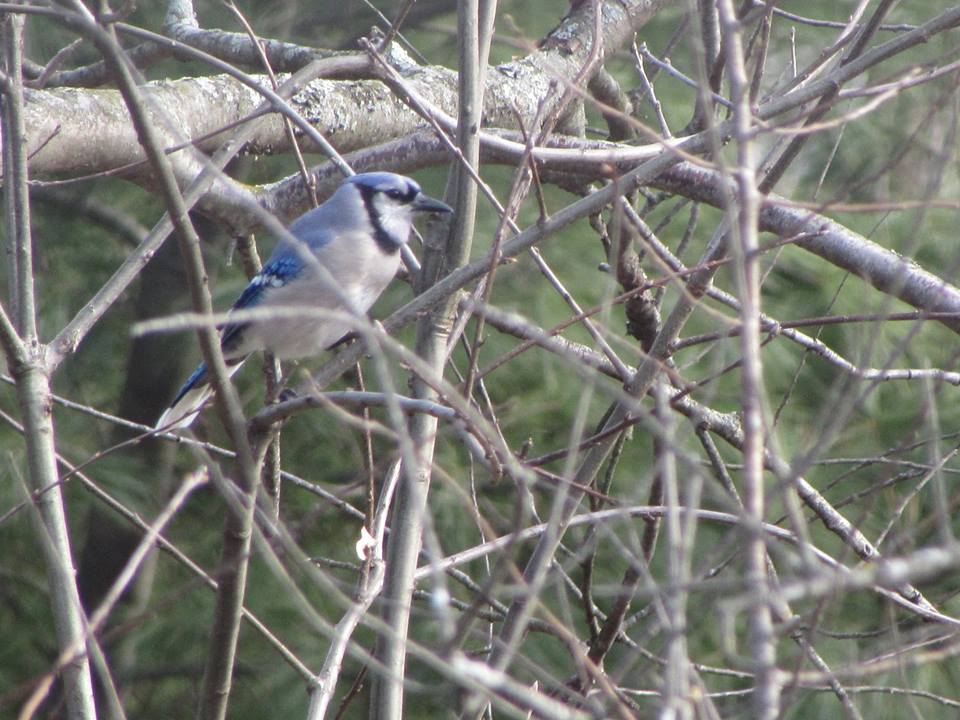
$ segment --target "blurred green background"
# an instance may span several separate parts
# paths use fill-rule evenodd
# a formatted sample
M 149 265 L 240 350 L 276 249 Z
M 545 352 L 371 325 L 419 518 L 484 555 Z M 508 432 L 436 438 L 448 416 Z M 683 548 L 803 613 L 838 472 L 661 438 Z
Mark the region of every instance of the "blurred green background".
M 774 433 L 776 446 L 787 460 L 816 453 L 805 476 L 872 539 L 932 464 L 955 448 L 960 427 L 954 388 L 925 382 L 871 384 L 853 380 L 780 337 L 764 346 L 764 378 L 771 412 L 783 404 Z M 777 191 L 795 201 L 889 202 L 957 198 L 955 75 L 903 93 L 858 122 L 813 136 Z M 105 640 L 131 718 L 182 717 L 193 712 L 205 657 L 213 595 L 179 564 L 160 555 L 147 598 L 124 606 Z M 150 228 L 164 210 L 158 197 L 120 179 L 100 178 L 56 187 L 68 200 L 36 196 L 33 217 L 43 338 L 49 339 L 105 281 L 133 246 L 70 208 L 81 196 L 101 201 Z M 23 500 L 24 450 L 20 437 L 3 422 L 0 441 L 6 460 L 0 468 L 0 715 L 11 714 L 56 655 L 42 557 L 27 510 L 3 515 Z M 187 449 L 152 446 L 94 455 L 126 437 L 104 421 L 57 406 L 58 448 L 70 463 L 92 461 L 85 472 L 147 520 L 157 512 L 175 480 L 201 462 Z M 584 384 L 563 360 L 533 349 L 486 378 L 499 425 L 514 449 L 532 439 L 532 457 L 567 445 Z M 779 320 L 908 310 L 860 281 L 793 246 L 765 253 L 764 311 Z M 472 463 L 455 434 L 441 426 L 430 509 L 434 532 L 446 554 L 481 540 L 465 498 L 474 481 L 481 512 L 497 533 L 509 532 L 518 495 L 510 480 L 495 481 Z M 845 667 L 931 633 L 869 592 L 795 604 L 814 626 L 809 638 L 831 666 Z M 132 326 L 150 301 L 135 288 L 106 315 L 55 379 L 58 395 L 109 412 L 119 412 L 128 379 Z M 363 435 L 328 413 L 317 411 L 296 418 L 283 432 L 283 467 L 364 509 Z M 934 323 L 887 322 L 834 325 L 806 330 L 855 363 L 872 366 L 956 368 L 957 336 Z M 903 212 L 828 213 L 849 227 L 950 280 L 956 280 L 956 209 L 925 208 Z M 240 7 L 258 34 L 323 47 L 349 48 L 379 20 L 363 2 L 285 2 L 244 2 Z M 243 628 L 230 718 L 300 717 L 308 704 L 305 685 L 257 633 Z M 283 518 L 305 552 L 319 559 L 352 563 L 360 524 L 312 495 L 289 485 L 283 491 Z M 320 668 L 327 642 L 309 627 L 284 585 L 257 556 L 253 559 L 246 602 L 308 666 Z M 606 259 L 596 235 L 583 220 L 542 246 L 543 255 L 583 307 L 591 307 L 618 292 L 611 277 L 597 269 Z M 895 522 L 883 551 L 901 553 L 940 542 L 953 531 L 956 461 L 950 460 Z M 548 329 L 569 317 L 570 311 L 526 257 L 500 269 L 490 301 Z M 735 563 L 690 594 L 688 636 L 690 657 L 706 666 L 729 667 L 718 629 L 717 597 L 733 590 L 739 569 Z M 218 562 L 224 506 L 214 489 L 194 495 L 165 535 L 206 569 Z M 558 23 L 566 4 L 502 1 L 491 65 L 522 54 Z M 457 66 L 454 2 L 418 2 L 402 33 L 429 63 Z M 836 38 L 837 29 L 811 27 L 776 18 L 770 43 L 766 91 L 787 69 L 793 51 L 801 68 Z M 626 445 L 609 493 L 625 504 L 646 504 L 654 466 L 650 438 L 639 428 Z M 532 632 L 512 672 L 522 680 L 551 678 L 561 684 L 575 672 L 566 648 L 553 636 Z M 599 606 L 606 607 L 627 566 L 615 537 L 634 550 L 639 526 L 620 523 L 600 534 L 594 582 Z M 947 652 L 944 659 L 868 677 L 861 684 L 900 686 L 955 697 L 960 677 Z M 449 717 L 459 694 L 449 681 L 412 662 L 407 717 Z M 216 304 L 225 309 L 247 281 L 225 238 L 209 222 L 203 227 Z M 859 693 L 853 698 L 864 718 L 956 717 L 956 709 L 922 698 Z M 675 360 L 688 383 L 711 377 L 740 356 L 736 337 L 682 351 Z M 105 522 L 96 502 L 74 477 L 65 486 L 77 559 Z M 730 527 L 700 523 L 693 551 L 695 575 L 736 556 L 740 535 Z M 616 647 L 605 665 L 625 688 L 656 689 L 662 669 L 628 649 Z M 178 385 L 199 356 L 193 336 L 158 336 L 151 355 Z M 655 86 L 671 129 L 679 133 L 693 115 L 694 91 L 661 72 Z M 805 689 L 784 695 L 786 718 L 841 717 L 834 695 Z M 956 35 L 942 35 L 867 75 L 878 83 L 911 64 L 955 52 Z M 237 160 L 230 172 L 249 183 L 269 182 L 297 172 L 290 157 Z M 668 197 L 646 219 L 674 249 L 687 226 L 689 211 Z M 723 412 L 738 411 L 739 373 L 729 371 L 696 392 L 695 399 Z M 27 53 L 41 63 L 74 38 L 49 24 L 31 20 Z M 705 470 L 692 425 L 676 416 L 676 443 L 689 454 L 677 467 L 681 484 Z M 580 637 L 588 636 L 582 614 L 554 579 L 541 600 Z M 660 57 L 681 16 L 673 7 L 645 27 L 638 38 Z M 920 588 L 946 614 L 957 614 L 957 576 L 948 573 Z M 827 20 L 846 21 L 853 3 L 783 2 L 778 7 Z M 441 641 L 429 604 L 421 598 L 414 605 L 413 639 L 436 648 Z M 722 214 L 705 206 L 683 261 L 694 264 Z M 936 1 L 898 4 L 890 22 L 919 24 L 943 9 Z M 641 357 L 633 340 L 623 338 L 623 309 L 615 306 L 607 319 L 615 347 L 629 363 Z M 249 410 L 262 404 L 262 376 L 255 361 L 236 378 Z M 201 27 L 240 31 L 232 14 L 213 2 L 198 8 Z M 473 256 L 488 250 L 497 222 L 491 207 L 481 201 Z M 683 335 L 712 332 L 730 311 L 708 303 L 712 311 L 695 313 Z M 518 341 L 488 329 L 481 355 L 481 368 L 516 345 Z M 318 612 L 334 624 L 343 610 L 315 585 L 299 583 Z M 629 631 L 638 643 L 659 654 L 665 637 L 647 617 Z M 204 67 L 168 61 L 147 70 L 150 79 L 206 74 Z M 811 522 L 811 540 L 847 564 L 855 563 L 833 535 Z M 378 319 L 410 298 L 409 286 L 396 282 L 372 311 Z M 632 57 L 622 50 L 607 62 L 626 90 L 636 85 Z M 141 3 L 128 22 L 156 30 L 162 25 L 162 4 Z M 595 426 L 609 403 L 609 380 L 601 380 L 587 410 L 587 428 Z M 713 691 L 749 689 L 750 680 L 704 672 L 703 679 Z M 486 166 L 481 173 L 502 198 L 513 176 L 513 168 Z M 732 507 L 711 477 L 705 477 L 703 506 L 727 510 Z M 748 717 L 748 697 L 717 698 L 723 717 Z M 798 647 L 785 638 L 778 646 L 780 667 L 790 670 L 802 661 Z M 381 475 L 394 454 L 391 440 L 374 435 L 374 456 Z M 446 167 L 417 174 L 428 194 L 442 194 Z M 774 546 L 784 576 L 803 576 L 794 552 Z M 693 75 L 689 43 L 684 38 L 671 53 L 674 65 Z M 355 585 L 355 571 L 320 565 L 349 594 Z M 547 207 L 553 213 L 576 198 L 547 186 Z M 464 648 L 475 652 L 487 646 L 486 627 L 479 622 Z M 770 522 L 782 515 L 780 492 L 770 478 Z M 9 386 L 0 396 L 1 411 L 17 417 L 16 397 Z M 362 667 L 350 659 L 338 689 L 340 698 Z M 520 227 L 537 222 L 539 211 L 532 198 L 521 213 Z M 188 309 L 185 290 L 164 307 L 156 315 Z M 365 689 L 343 717 L 366 717 Z M 211 413 L 203 431 L 213 442 L 225 442 Z M 665 552 L 653 559 L 652 576 L 665 583 Z M 722 270 L 716 284 L 735 293 L 732 273 Z M 839 407 L 853 407 L 841 427 L 830 427 Z M 718 442 L 736 477 L 738 454 Z M 409 375 L 396 366 L 394 385 L 405 392 Z M 575 558 L 563 556 L 565 567 L 576 580 L 581 572 Z M 468 604 L 475 596 L 451 581 L 450 590 Z M 646 103 L 637 114 L 648 127 L 657 124 Z M 603 132 L 603 119 L 591 109 L 588 125 Z M 537 504 L 546 513 L 552 495 L 540 489 Z M 587 333 L 573 328 L 564 337 L 590 343 Z M 578 549 L 583 530 L 569 533 L 567 546 Z M 78 562 L 89 578 L 100 558 Z M 371 648 L 374 636 L 361 629 L 355 639 Z M 83 47 L 72 60 L 94 61 L 94 54 Z M 642 588 L 634 608 L 643 609 L 651 594 Z M 746 655 L 745 629 L 738 625 L 739 651 Z M 318 358 L 290 371 L 300 373 L 323 363 Z M 261 256 L 269 253 L 271 239 L 259 236 Z M 668 311 L 678 294 L 670 288 L 663 303 Z M 636 701 L 653 713 L 656 702 L 639 696 Z M 468 365 L 461 350 L 452 363 L 462 370 Z M 376 3 L 389 18 L 397 3 Z M 482 562 L 463 569 L 482 578 Z M 398 338 L 412 346 L 412 330 Z

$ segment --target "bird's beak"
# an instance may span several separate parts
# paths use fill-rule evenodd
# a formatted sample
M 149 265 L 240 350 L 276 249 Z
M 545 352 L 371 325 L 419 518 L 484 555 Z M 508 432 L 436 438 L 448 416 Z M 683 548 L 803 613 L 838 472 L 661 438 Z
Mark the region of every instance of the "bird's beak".
M 416 198 L 411 205 L 412 209 L 416 212 L 451 213 L 453 212 L 452 208 L 440 201 L 432 198 L 421 193 Z

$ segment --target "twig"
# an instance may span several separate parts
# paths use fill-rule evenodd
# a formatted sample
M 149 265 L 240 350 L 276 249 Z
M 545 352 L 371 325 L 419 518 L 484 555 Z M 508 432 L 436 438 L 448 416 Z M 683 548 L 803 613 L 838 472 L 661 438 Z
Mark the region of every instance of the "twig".
M 231 384 L 215 328 L 209 327 L 198 330 L 202 352 L 216 393 L 218 411 L 238 454 L 237 463 L 241 485 L 248 498 L 244 514 L 227 513 L 222 559 L 224 570 L 220 583 L 211 638 L 211 647 L 204 678 L 200 715 L 205 720 L 222 720 L 226 713 L 241 618 L 256 494 L 259 483 L 259 470 L 246 436 L 245 421 L 237 393 Z M 104 56 L 116 78 L 145 151 L 155 169 L 172 224 L 177 231 L 191 289 L 195 310 L 207 314 L 212 311 L 212 302 L 206 285 L 199 240 L 187 214 L 187 209 L 168 158 L 164 155 L 159 135 L 142 102 L 141 96 L 115 39 L 92 22 L 83 29 Z
M 39 516 L 37 531 L 41 536 L 57 643 L 62 650 L 73 647 L 86 648 L 85 621 L 77 587 L 63 499 L 59 484 L 53 421 L 49 411 L 51 366 L 46 362 L 45 350 L 38 339 L 34 274 L 27 181 L 26 134 L 23 115 L 22 61 L 24 17 L 9 14 L 2 21 L 3 59 L 8 76 L 2 102 L 5 228 L 12 259 L 12 318 L 0 307 L 0 336 L 10 371 L 16 382 L 17 397 L 23 420 L 30 488 L 34 491 L 51 488 L 35 500 Z M 63 673 L 67 715 L 72 720 L 93 720 L 97 717 L 89 659 L 85 652 L 65 668 Z
M 776 641 L 771 608 L 775 589 L 768 580 L 766 547 L 759 526 L 764 518 L 766 503 L 764 484 L 765 422 L 763 409 L 764 391 L 760 350 L 760 276 L 757 229 L 760 200 L 757 183 L 753 140 L 751 136 L 752 117 L 750 91 L 741 37 L 741 28 L 732 0 L 718 0 L 718 6 L 725 56 L 733 103 L 734 138 L 738 161 L 732 172 L 737 190 L 727 207 L 727 219 L 732 231 L 736 274 L 741 304 L 741 403 L 744 432 L 744 448 L 743 497 L 746 532 L 744 556 L 745 586 L 761 600 L 747 621 L 751 656 L 755 680 L 752 706 L 754 717 L 760 720 L 773 720 L 779 715 L 781 686 L 776 665 Z
M 386 552 L 388 560 L 384 588 L 384 620 L 393 632 L 378 637 L 376 655 L 386 668 L 388 673 L 374 677 L 370 707 L 371 717 L 398 720 L 403 716 L 403 680 L 405 673 L 407 631 L 409 623 L 409 604 L 414 582 L 413 574 L 420 545 L 430 481 L 437 424 L 433 416 L 418 414 L 412 420 L 410 434 L 415 459 L 403 461 L 407 481 L 398 490 L 396 514 Z M 455 198 L 455 213 L 448 241 L 441 245 L 438 238 L 425 245 L 422 269 L 418 279 L 421 290 L 438 280 L 443 274 L 464 264 L 469 256 L 475 221 L 477 188 L 473 180 L 479 157 L 479 129 L 482 110 L 484 79 L 496 2 L 492 0 L 462 0 L 458 5 L 459 69 L 459 116 L 457 130 L 457 144 L 463 163 L 457 165 L 451 188 Z M 448 299 L 419 322 L 416 351 L 434 373 L 442 374 L 447 336 L 444 323 L 455 307 Z M 436 397 L 434 388 L 418 379 L 413 386 L 416 399 L 432 400 Z
M 383 546 L 388 515 L 400 474 L 400 464 L 396 461 L 387 474 L 372 524 L 372 539 L 366 547 L 366 559 L 356 599 L 334 629 L 335 640 L 328 649 L 325 661 L 315 680 L 316 684 L 311 694 L 307 716 L 308 720 L 322 720 L 333 698 L 346 649 L 354 630 L 379 594 L 383 586 L 384 570 Z

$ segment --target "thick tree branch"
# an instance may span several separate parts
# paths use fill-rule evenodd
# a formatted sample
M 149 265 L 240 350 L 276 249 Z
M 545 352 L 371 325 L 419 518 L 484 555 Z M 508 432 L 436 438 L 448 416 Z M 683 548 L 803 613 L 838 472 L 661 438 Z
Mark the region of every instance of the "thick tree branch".
M 960 288 L 926 270 L 914 262 L 860 235 L 822 213 L 795 206 L 780 196 L 772 194 L 766 196 L 759 213 L 759 229 L 787 240 L 837 266 L 851 272 L 882 292 L 893 296 L 922 311 L 944 313 L 960 313 Z M 429 133 L 416 133 L 402 140 L 392 141 L 350 156 L 348 160 L 360 170 L 376 167 L 408 172 L 441 162 L 447 153 L 441 142 Z M 688 162 L 676 162 L 653 176 L 644 172 L 645 184 L 722 209 L 733 188 L 717 171 Z M 585 182 L 609 172 L 608 162 L 616 158 L 616 145 L 589 142 L 561 136 L 533 155 L 542 173 L 568 172 L 578 166 L 581 173 L 591 166 L 596 171 L 582 177 Z M 300 207 L 307 196 L 298 177 L 292 177 L 264 190 L 261 201 L 269 207 Z M 502 136 L 511 143 L 481 145 L 481 159 L 487 163 L 514 165 L 524 156 L 518 135 L 509 133 Z M 333 184 L 335 171 L 325 166 L 317 171 L 321 187 Z M 938 321 L 960 334 L 960 319 L 941 316 Z M 604 153 L 604 158 L 588 155 L 593 150 Z M 625 153 L 632 156 L 634 149 L 625 149 Z
M 773 233 L 784 239 L 796 238 L 796 245 L 852 273 L 882 292 L 893 296 L 921 310 L 932 312 L 960 313 L 960 289 L 924 269 L 914 262 L 854 232 L 821 214 L 793 206 L 776 195 L 769 195 L 759 211 L 759 226 L 761 230 Z M 670 168 L 653 181 L 653 186 L 719 207 L 723 206 L 728 190 L 718 173 L 685 163 Z M 947 317 L 938 320 L 954 331 L 960 333 L 960 320 Z
M 200 27 L 195 16 L 194 3 L 189 0 L 169 0 L 167 12 L 164 22 L 164 32 L 171 38 L 186 45 L 200 49 L 233 64 L 262 69 L 261 52 L 265 55 L 274 71 L 281 72 L 294 72 L 314 60 L 342 53 L 323 51 L 291 43 L 274 40 L 262 40 L 258 49 L 248 34 L 215 30 L 205 30 Z
M 144 157 L 117 91 L 59 88 L 29 93 L 25 110 L 32 174 L 36 177 L 100 172 L 142 162 Z M 591 43 L 583 41 L 592 34 L 591 19 L 583 7 L 572 12 L 545 40 L 542 49 L 491 70 L 486 81 L 483 121 L 485 126 L 516 128 L 516 111 L 527 120 L 533 118 L 542 99 L 551 97 L 551 81 L 574 77 L 582 66 Z M 333 142 L 340 152 L 347 152 L 410 133 L 424 123 L 380 82 L 316 80 L 290 101 L 293 107 Z M 148 101 L 176 120 L 188 138 L 203 138 L 248 117 L 263 102 L 258 92 L 222 75 L 151 83 L 143 89 Z M 604 48 L 609 51 L 619 47 L 670 0 L 605 1 L 602 26 Z M 443 67 L 420 67 L 398 54 L 395 61 L 405 80 L 433 104 L 455 117 L 457 102 L 457 74 Z M 248 141 L 247 150 L 252 153 L 283 153 L 289 148 L 281 118 L 274 116 Z M 583 123 L 582 116 L 575 112 L 563 121 L 559 129 L 576 135 Z M 208 152 L 218 144 L 215 138 L 201 143 L 201 148 Z M 267 78 L 253 77 L 263 87 L 270 86 Z M 304 150 L 314 152 L 318 149 L 307 143 Z

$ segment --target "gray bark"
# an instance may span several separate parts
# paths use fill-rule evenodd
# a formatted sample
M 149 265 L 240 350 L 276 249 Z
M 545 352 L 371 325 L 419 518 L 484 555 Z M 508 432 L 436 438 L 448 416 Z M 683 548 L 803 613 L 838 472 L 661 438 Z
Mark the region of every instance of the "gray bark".
M 73 176 L 116 169 L 145 161 L 119 90 L 57 88 L 27 92 L 25 113 L 32 176 Z M 318 80 L 310 82 L 290 103 L 343 153 L 398 137 L 424 126 L 424 122 L 377 80 Z M 517 128 L 515 106 L 526 121 L 532 119 L 542 98 L 550 96 L 551 81 L 574 78 L 589 49 L 589 15 L 582 7 L 565 18 L 543 43 L 543 47 L 518 60 L 493 68 L 487 75 L 483 124 L 490 127 Z M 172 118 L 187 138 L 198 139 L 246 117 L 264 101 L 260 94 L 227 75 L 150 82 L 142 89 L 147 102 Z M 404 79 L 423 96 L 449 114 L 457 115 L 457 77 L 454 71 L 439 66 L 420 67 L 408 59 L 394 62 Z M 604 3 L 603 26 L 604 48 L 617 48 L 670 0 L 627 0 Z M 290 150 L 282 119 L 275 115 L 249 140 L 247 151 L 253 153 L 282 153 Z M 581 112 L 563 119 L 557 131 L 578 135 L 584 123 Z M 200 147 L 208 152 L 218 145 L 217 137 L 201 142 Z M 257 83 L 270 87 L 266 76 L 252 76 Z M 304 151 L 314 152 L 318 149 L 307 143 Z

